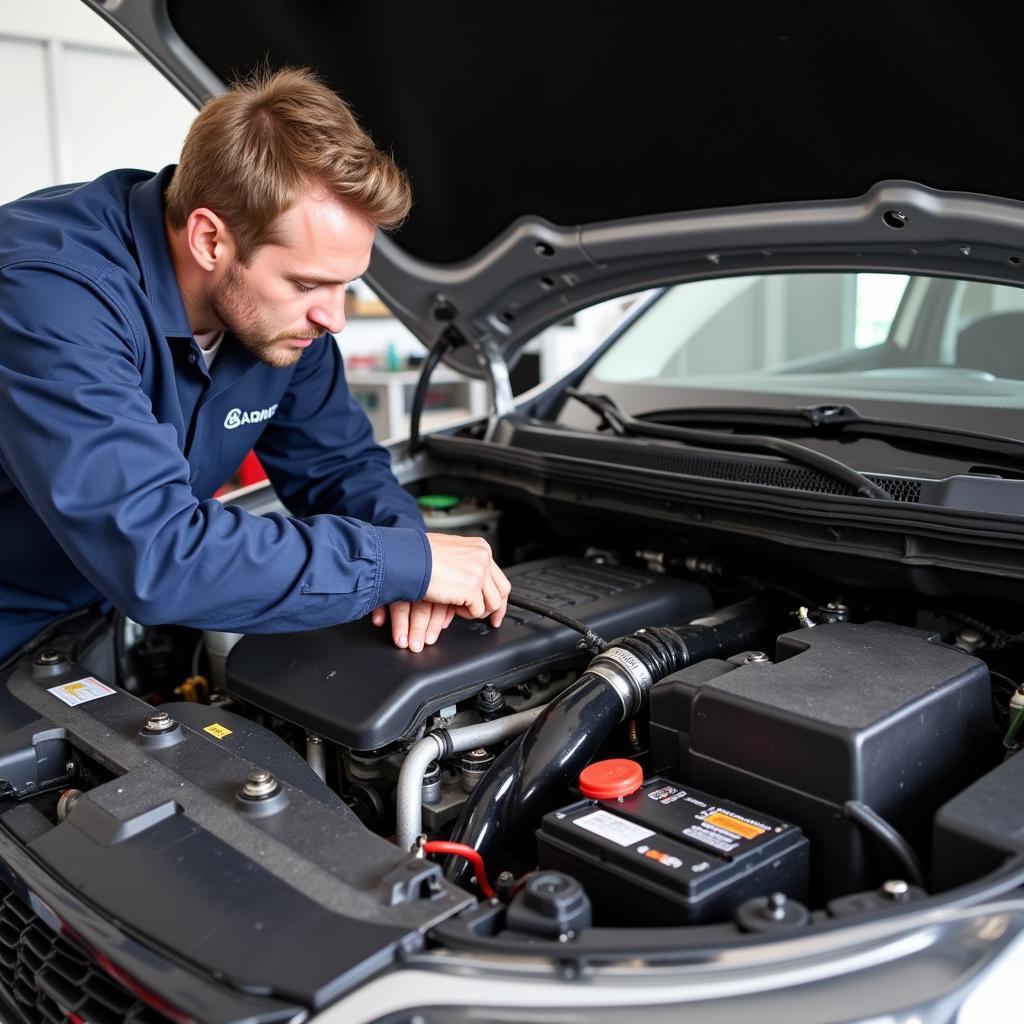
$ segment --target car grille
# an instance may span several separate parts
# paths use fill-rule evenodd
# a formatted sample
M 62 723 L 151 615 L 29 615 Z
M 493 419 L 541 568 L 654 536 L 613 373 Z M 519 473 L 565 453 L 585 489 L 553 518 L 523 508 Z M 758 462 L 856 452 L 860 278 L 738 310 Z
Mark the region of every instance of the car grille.
M 7 886 L 0 882 L 0 992 L 9 1009 L 17 1014 L 15 1024 L 66 1024 L 72 1014 L 89 1024 L 168 1024 L 168 1018 L 148 1007 L 119 983 L 102 971 L 86 953 L 69 939 L 54 932 Z

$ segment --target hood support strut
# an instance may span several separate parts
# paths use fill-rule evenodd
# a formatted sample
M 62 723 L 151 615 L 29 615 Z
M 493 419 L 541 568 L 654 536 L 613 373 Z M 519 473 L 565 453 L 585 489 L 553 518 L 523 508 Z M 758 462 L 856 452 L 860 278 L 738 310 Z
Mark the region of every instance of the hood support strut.
M 502 418 L 513 413 L 515 406 L 508 364 L 500 347 L 492 335 L 483 335 L 471 343 L 484 370 L 489 390 L 491 402 L 491 411 L 485 436 L 485 440 L 491 440 L 499 422 Z
M 502 418 L 514 412 L 515 405 L 508 366 L 501 347 L 490 334 L 478 335 L 469 343 L 465 335 L 454 323 L 450 323 L 445 329 L 441 337 L 430 350 L 421 370 L 416 386 L 411 409 L 409 451 L 414 455 L 423 445 L 420 429 L 420 420 L 430 377 L 438 364 L 448 352 L 467 345 L 472 349 L 487 381 L 491 407 L 484 439 L 490 440 Z M 454 310 L 446 304 L 446 312 L 454 316 Z

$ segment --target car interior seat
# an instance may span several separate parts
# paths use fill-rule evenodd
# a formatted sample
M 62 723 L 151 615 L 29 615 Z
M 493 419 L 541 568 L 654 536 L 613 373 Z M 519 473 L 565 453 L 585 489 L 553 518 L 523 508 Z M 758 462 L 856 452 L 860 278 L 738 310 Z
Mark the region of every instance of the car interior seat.
M 984 371 L 1001 378 L 1024 380 L 1024 311 L 1011 311 L 982 316 L 972 321 L 959 332 L 956 349 L 956 366 Z

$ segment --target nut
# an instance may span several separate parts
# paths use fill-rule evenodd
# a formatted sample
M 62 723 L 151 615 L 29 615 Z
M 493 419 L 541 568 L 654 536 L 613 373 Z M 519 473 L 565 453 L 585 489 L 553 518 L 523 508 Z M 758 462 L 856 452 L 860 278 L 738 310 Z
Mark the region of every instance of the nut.
M 256 800 L 265 799 L 275 794 L 279 788 L 278 782 L 270 772 L 264 769 L 254 769 L 248 773 L 246 780 L 241 790 L 241 795 L 247 799 Z
M 165 711 L 157 711 L 150 715 L 146 721 L 145 730 L 150 733 L 161 733 L 166 732 L 174 728 L 176 724 L 175 720 Z

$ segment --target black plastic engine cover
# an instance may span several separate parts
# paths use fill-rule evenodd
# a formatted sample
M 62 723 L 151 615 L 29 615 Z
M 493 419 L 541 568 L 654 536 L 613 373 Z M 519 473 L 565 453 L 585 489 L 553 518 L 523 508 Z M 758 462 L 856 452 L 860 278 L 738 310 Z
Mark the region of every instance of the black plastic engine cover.
M 429 714 L 474 694 L 486 683 L 502 687 L 531 679 L 540 673 L 567 667 L 582 660 L 576 633 L 552 621 L 511 606 L 499 630 L 481 621 L 454 620 L 435 645 L 417 653 L 394 648 L 388 629 L 375 629 L 368 619 L 304 633 L 246 636 L 235 646 L 226 664 L 227 688 L 231 694 L 322 737 L 358 751 L 376 749 L 411 735 Z M 641 627 L 683 622 L 711 609 L 710 593 L 699 584 L 619 567 L 595 565 L 580 559 L 556 557 L 513 567 L 506 572 L 516 594 L 559 608 L 609 639 Z
M 779 636 L 776 663 L 706 660 L 663 679 L 651 691 L 651 766 L 677 773 L 683 780 L 797 823 L 812 840 L 812 888 L 823 898 L 878 885 L 888 872 L 901 870 L 862 828 L 843 816 L 843 804 L 850 800 L 862 801 L 884 817 L 919 849 L 927 849 L 931 817 L 939 805 L 978 776 L 991 734 L 991 686 L 986 665 L 974 657 L 940 643 L 935 634 L 880 622 L 865 624 L 835 623 Z

